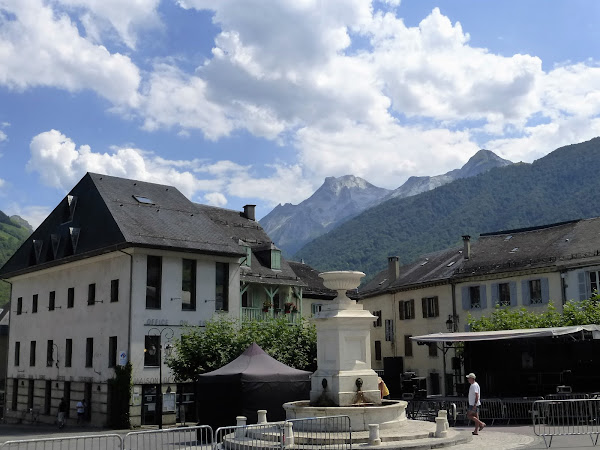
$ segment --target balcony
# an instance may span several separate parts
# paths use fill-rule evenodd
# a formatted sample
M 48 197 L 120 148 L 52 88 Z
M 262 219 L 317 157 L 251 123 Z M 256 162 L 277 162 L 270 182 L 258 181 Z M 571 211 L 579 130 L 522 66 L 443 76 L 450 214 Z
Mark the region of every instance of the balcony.
M 293 324 L 298 322 L 299 312 L 294 312 L 286 313 L 282 310 L 275 309 L 271 308 L 265 312 L 262 308 L 258 307 L 242 307 L 242 320 L 247 321 L 259 321 L 274 317 L 277 318 L 281 317 L 285 317 L 288 321 L 288 322 Z

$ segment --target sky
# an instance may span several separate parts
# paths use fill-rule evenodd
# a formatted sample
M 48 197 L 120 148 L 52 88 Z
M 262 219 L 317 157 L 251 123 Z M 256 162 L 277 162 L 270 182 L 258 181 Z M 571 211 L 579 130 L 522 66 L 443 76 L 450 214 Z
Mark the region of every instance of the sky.
M 256 204 L 259 219 L 280 203 L 297 204 L 311 195 L 330 176 L 357 175 L 377 186 L 394 190 L 411 176 L 438 175 L 461 166 L 482 147 L 510 160 L 531 162 L 564 145 L 586 141 L 600 134 L 600 2 L 593 0 L 506 0 L 493 2 L 465 0 L 0 0 L 0 211 L 22 216 L 36 228 L 87 171 L 175 186 L 194 202 L 241 210 L 244 204 Z

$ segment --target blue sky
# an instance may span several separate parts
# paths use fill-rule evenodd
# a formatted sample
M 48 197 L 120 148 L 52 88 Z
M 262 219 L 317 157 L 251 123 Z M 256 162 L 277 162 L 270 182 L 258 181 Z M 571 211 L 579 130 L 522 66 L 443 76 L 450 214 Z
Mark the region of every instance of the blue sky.
M 411 175 L 437 175 L 461 166 L 480 148 L 487 148 L 512 161 L 532 161 L 561 146 L 600 136 L 600 2 L 589 0 L 505 0 L 497 3 L 478 0 L 135 0 L 0 0 L 0 209 L 8 214 L 19 214 L 36 227 L 87 171 L 174 185 L 194 201 L 236 209 L 248 203 L 256 204 L 259 218 L 279 203 L 299 203 L 313 193 L 328 176 L 357 175 L 380 187 L 397 188 Z

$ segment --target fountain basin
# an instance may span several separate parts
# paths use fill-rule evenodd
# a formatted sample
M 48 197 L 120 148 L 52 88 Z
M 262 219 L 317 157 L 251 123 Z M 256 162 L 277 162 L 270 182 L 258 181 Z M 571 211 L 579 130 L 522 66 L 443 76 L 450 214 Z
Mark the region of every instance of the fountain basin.
M 352 431 L 369 431 L 368 424 L 379 424 L 381 430 L 389 429 L 402 426 L 407 422 L 406 413 L 407 402 L 400 400 L 383 400 L 381 405 L 357 405 L 333 407 L 328 407 L 310 406 L 310 401 L 298 401 L 285 403 L 283 406 L 286 412 L 286 417 L 288 420 L 320 417 L 345 416 L 349 416 L 351 421 Z M 324 429 L 314 431 L 342 431 L 340 430 L 333 430 L 328 427 L 336 422 L 332 420 L 330 424 L 326 421 L 318 422 L 323 424 Z

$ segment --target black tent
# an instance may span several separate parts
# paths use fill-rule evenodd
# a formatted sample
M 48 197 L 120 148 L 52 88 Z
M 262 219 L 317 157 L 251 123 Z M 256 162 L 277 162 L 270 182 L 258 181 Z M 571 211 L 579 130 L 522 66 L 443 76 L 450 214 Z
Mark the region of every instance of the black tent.
M 198 388 L 199 414 L 199 423 L 211 425 L 214 429 L 220 426 L 231 426 L 236 424 L 236 416 L 241 415 L 246 416 L 249 424 L 257 422 L 257 410 L 266 409 L 268 421 L 285 420 L 285 412 L 282 405 L 286 402 L 308 399 L 310 394 L 310 380 L 311 372 L 291 368 L 273 358 L 263 351 L 255 342 L 254 343 L 235 360 L 216 370 L 200 376 Z

